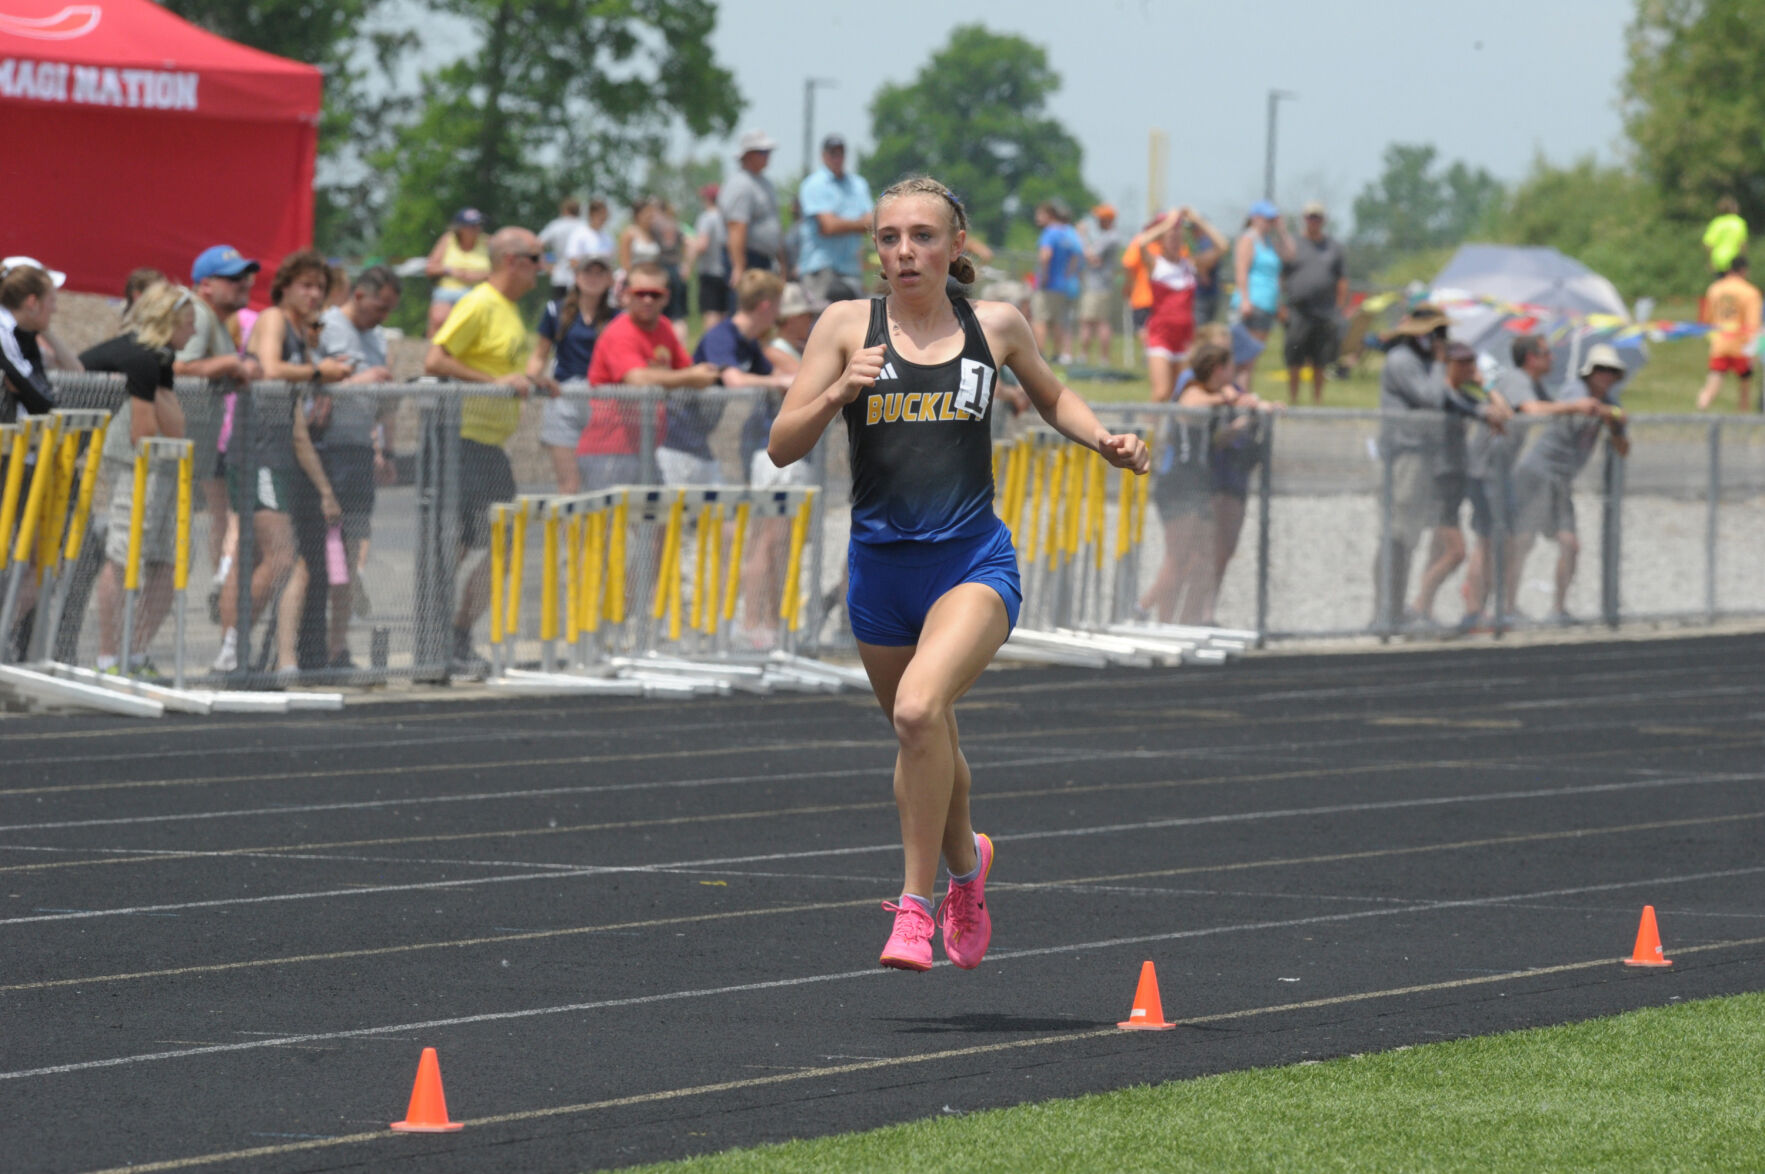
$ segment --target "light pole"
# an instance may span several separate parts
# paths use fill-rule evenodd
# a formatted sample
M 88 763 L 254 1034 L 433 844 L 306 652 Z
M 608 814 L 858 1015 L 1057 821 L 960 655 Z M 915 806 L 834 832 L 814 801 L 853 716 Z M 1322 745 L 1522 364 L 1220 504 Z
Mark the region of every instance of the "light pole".
M 1293 92 L 1275 89 L 1269 89 L 1268 97 L 1264 198 L 1272 202 L 1275 197 L 1275 179 L 1277 124 L 1277 108 L 1280 101 L 1297 99 L 1298 95 Z
M 808 77 L 804 82 L 803 153 L 803 176 L 807 177 L 813 169 L 814 156 L 813 152 L 815 92 L 817 88 L 832 88 L 838 85 L 837 79 Z

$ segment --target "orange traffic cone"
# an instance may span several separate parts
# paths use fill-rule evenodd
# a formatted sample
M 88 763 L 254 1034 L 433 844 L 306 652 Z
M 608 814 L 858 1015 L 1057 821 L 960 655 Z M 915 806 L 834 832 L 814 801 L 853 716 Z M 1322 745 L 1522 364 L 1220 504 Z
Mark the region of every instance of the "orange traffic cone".
M 1656 967 L 1672 966 L 1671 960 L 1665 959 L 1657 928 L 1655 911 L 1651 904 L 1643 909 L 1632 956 L 1624 960 L 1625 965 Z
M 425 1047 L 422 1052 L 405 1120 L 391 1123 L 391 1130 L 407 1132 L 444 1132 L 462 1130 L 463 1124 L 449 1121 L 445 1101 L 437 1053 L 433 1047 Z
M 1117 1023 L 1119 1028 L 1130 1030 L 1169 1030 L 1177 1025 L 1164 1019 L 1154 964 L 1148 959 L 1143 964 L 1129 1020 Z

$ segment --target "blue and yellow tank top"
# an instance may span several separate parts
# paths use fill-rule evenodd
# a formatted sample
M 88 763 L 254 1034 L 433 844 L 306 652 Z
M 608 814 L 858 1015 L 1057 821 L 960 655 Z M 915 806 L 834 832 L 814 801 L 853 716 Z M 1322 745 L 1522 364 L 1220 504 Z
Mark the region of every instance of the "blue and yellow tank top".
M 875 385 L 844 407 L 852 472 L 851 537 L 862 543 L 933 542 L 978 537 L 999 525 L 994 511 L 990 419 L 998 369 L 971 304 L 964 297 L 951 299 L 965 336 L 961 353 L 945 363 L 926 367 L 903 359 L 890 343 L 885 297 L 873 298 L 865 347 L 886 346 L 883 370 Z

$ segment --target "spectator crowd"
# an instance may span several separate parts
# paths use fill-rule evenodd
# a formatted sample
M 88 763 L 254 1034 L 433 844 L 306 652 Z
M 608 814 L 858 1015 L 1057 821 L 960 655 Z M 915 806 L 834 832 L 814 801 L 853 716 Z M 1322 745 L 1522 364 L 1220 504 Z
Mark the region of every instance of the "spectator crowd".
M 516 494 L 509 448 L 527 398 L 542 399 L 538 438 L 554 488 L 566 494 L 655 478 L 682 487 L 727 481 L 711 443 L 726 401 L 689 393 L 719 386 L 758 393 L 739 428 L 741 473 L 757 487 L 796 483 L 807 468 L 773 469 L 762 449 L 816 317 L 832 303 L 874 293 L 866 274 L 873 195 L 838 133 L 821 140 L 818 165 L 782 198 L 769 172 L 777 141 L 753 130 L 741 136 L 729 178 L 699 189 L 696 214 L 653 195 L 635 199 L 615 230 L 607 200 L 567 198 L 543 228 L 491 227 L 476 208 L 459 209 L 421 264 L 429 283 L 424 374 L 484 388 L 460 402 L 460 543 L 452 657 L 455 672 L 485 671 L 471 634 L 489 602 L 489 508 Z M 76 355 L 51 329 L 61 275 L 29 257 L 9 257 L 0 271 L 0 420 L 54 406 L 53 369 L 120 373 L 129 393 L 101 453 L 110 493 L 96 597 L 101 670 L 153 674 L 144 656 L 171 603 L 173 487 L 161 470 L 144 487 L 140 604 L 130 648 L 122 648 L 118 619 L 135 486 L 128 472 L 136 443 L 154 435 L 195 441 L 209 530 L 210 612 L 224 634 L 214 670 L 231 671 L 248 659 L 252 638 L 238 605 L 269 625 L 261 667 L 279 673 L 355 667 L 350 621 L 373 613 L 364 582 L 377 488 L 395 477 L 393 399 L 349 390 L 392 381 L 384 324 L 398 307 L 403 283 L 390 268 L 374 264 L 348 277 L 310 249 L 279 259 L 261 313 L 250 308 L 263 265 L 220 243 L 192 258 L 188 284 L 148 269 L 130 276 L 120 333 Z M 1049 358 L 1081 370 L 1109 365 L 1121 329 L 1133 335 L 1154 401 L 1193 409 L 1167 418 L 1156 437 L 1154 500 L 1164 536 L 1162 563 L 1134 608 L 1141 617 L 1210 625 L 1278 405 L 1254 392 L 1256 366 L 1279 326 L 1288 404 L 1322 404 L 1352 307 L 1346 254 L 1321 203 L 1306 202 L 1294 227 L 1270 200 L 1253 202 L 1233 235 L 1185 205 L 1125 230 L 1114 207 L 1098 204 L 1083 218 L 1055 198 L 1036 204 L 1034 267 L 1020 279 L 991 268 L 969 293 L 1019 303 Z M 1604 435 L 1622 453 L 1628 446 L 1618 392 L 1626 362 L 1609 345 L 1591 347 L 1554 391 L 1549 341 L 1521 334 L 1499 365 L 1452 340 L 1446 314 L 1419 303 L 1381 341 L 1380 405 L 1390 507 L 1374 566 L 1375 628 L 1429 629 L 1441 587 L 1463 569 L 1464 630 L 1483 628 L 1496 608 L 1512 616 L 1521 564 L 1540 538 L 1557 548 L 1552 618 L 1564 619 L 1580 541 L 1570 485 Z M 1699 407 L 1708 407 L 1732 375 L 1747 406 L 1763 298 L 1747 278 L 1746 227 L 1729 200 L 1703 237 L 1714 279 L 1703 299 L 1712 355 Z M 770 519 L 747 549 L 748 634 L 760 645 L 773 639 L 784 528 Z M 570 381 L 678 391 L 653 413 L 631 399 L 560 397 Z M 207 379 L 217 405 L 193 429 L 172 389 L 175 376 Z M 253 395 L 251 419 L 241 417 L 239 388 L 264 379 L 300 388 L 293 396 Z M 34 614 L 27 589 L 7 638 L 20 651 Z M 545 293 L 536 334 L 528 329 L 520 303 L 536 287 Z M 995 252 L 974 238 L 969 251 L 985 263 Z

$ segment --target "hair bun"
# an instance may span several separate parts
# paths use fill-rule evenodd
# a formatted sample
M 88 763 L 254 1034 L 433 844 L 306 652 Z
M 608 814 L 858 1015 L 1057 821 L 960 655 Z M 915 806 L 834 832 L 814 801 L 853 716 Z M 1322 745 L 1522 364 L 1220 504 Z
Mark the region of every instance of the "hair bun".
M 949 275 L 959 283 L 965 286 L 973 285 L 979 275 L 972 259 L 965 253 L 959 255 L 952 260 L 949 266 Z

